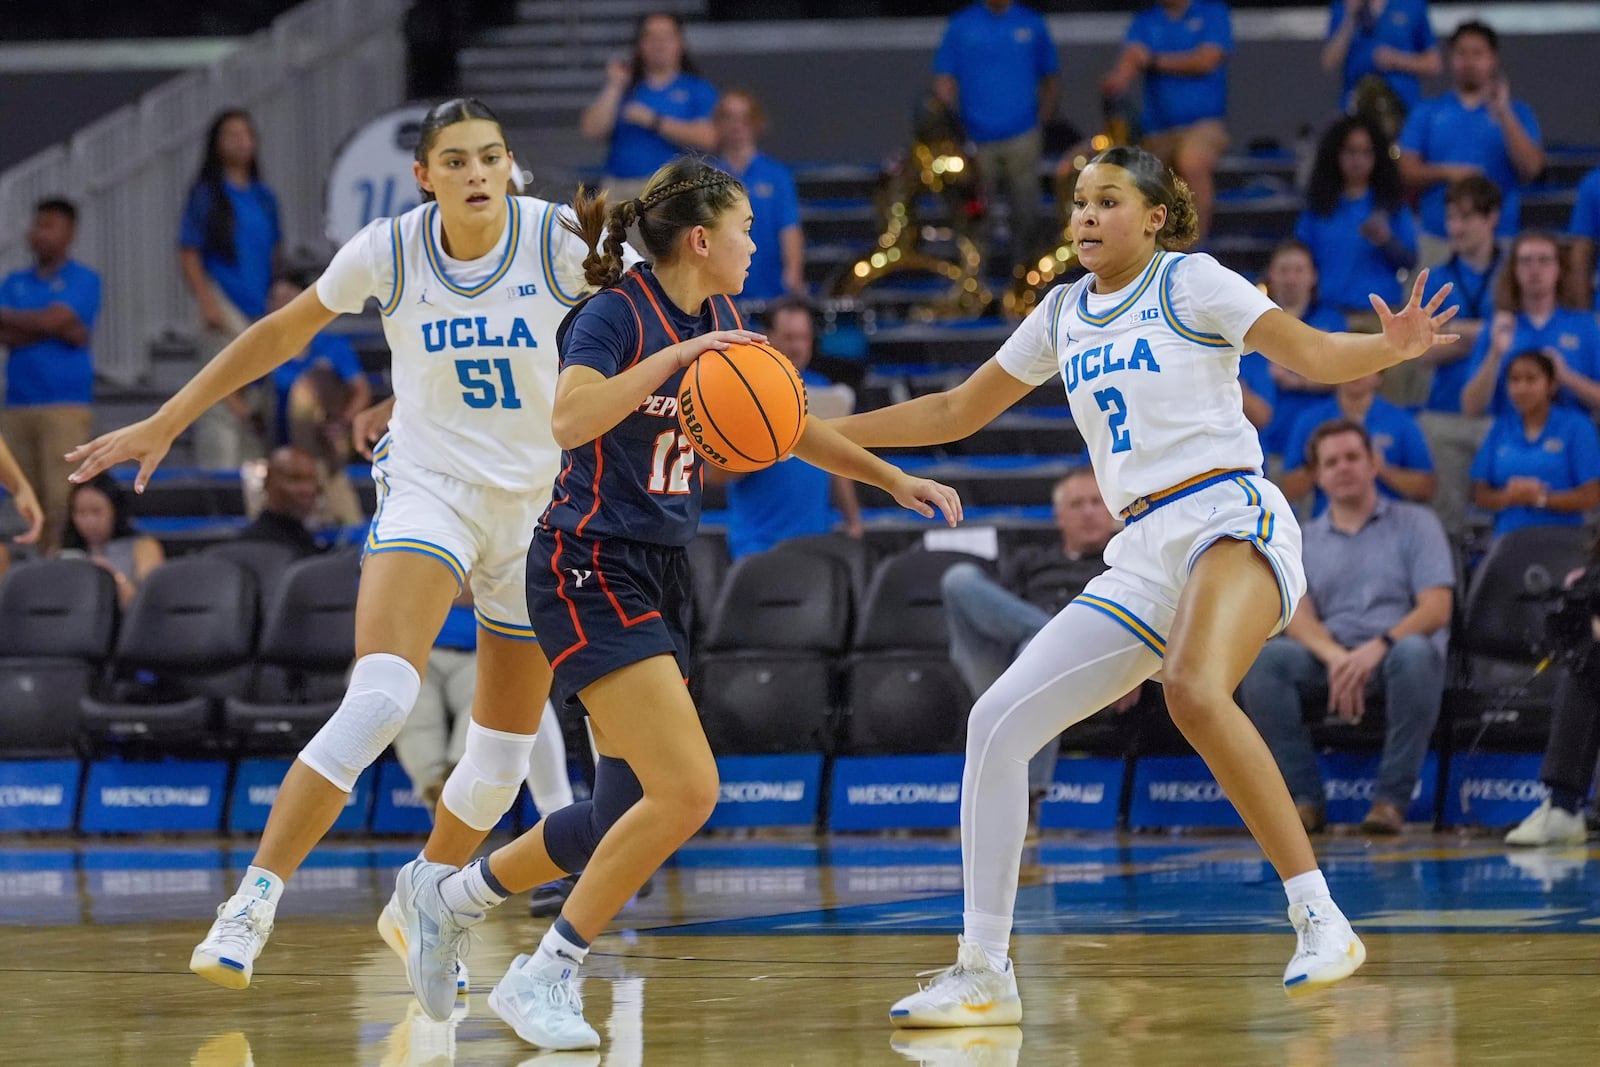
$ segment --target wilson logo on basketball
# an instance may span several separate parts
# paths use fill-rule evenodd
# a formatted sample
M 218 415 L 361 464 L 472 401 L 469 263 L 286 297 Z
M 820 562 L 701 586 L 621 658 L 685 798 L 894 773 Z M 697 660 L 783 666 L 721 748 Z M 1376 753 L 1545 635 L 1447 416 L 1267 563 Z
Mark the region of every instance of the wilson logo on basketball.
M 728 458 L 706 440 L 705 427 L 697 414 L 692 389 L 686 386 L 678 397 L 679 417 L 680 424 L 693 443 L 696 450 L 713 462 L 723 466 L 729 462 Z

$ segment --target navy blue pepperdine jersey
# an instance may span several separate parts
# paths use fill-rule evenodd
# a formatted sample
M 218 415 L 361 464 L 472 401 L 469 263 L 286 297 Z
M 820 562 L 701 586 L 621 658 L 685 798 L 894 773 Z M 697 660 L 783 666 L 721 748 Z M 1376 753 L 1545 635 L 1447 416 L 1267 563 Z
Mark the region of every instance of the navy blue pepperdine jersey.
M 617 537 L 654 544 L 686 546 L 697 532 L 703 497 L 703 462 L 679 428 L 677 398 L 683 370 L 674 373 L 637 409 L 611 430 L 580 448 L 565 451 L 550 505 L 541 521 L 544 526 L 594 538 Z M 561 367 L 585 365 L 611 378 L 651 354 L 687 338 L 714 331 L 743 328 L 729 297 L 712 296 L 702 316 L 688 316 L 671 302 L 648 267 L 638 266 L 626 273 L 617 286 L 596 293 L 570 315 L 557 335 Z

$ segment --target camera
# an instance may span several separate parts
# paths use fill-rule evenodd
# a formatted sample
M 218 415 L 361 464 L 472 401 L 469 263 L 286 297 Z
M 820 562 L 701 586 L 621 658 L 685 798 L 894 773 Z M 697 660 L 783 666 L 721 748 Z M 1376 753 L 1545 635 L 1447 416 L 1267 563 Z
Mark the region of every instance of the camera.
M 1579 660 L 1595 645 L 1591 619 L 1600 615 L 1600 566 L 1590 565 L 1573 585 L 1563 589 L 1549 591 L 1545 596 L 1545 644 L 1550 655 L 1559 659 Z

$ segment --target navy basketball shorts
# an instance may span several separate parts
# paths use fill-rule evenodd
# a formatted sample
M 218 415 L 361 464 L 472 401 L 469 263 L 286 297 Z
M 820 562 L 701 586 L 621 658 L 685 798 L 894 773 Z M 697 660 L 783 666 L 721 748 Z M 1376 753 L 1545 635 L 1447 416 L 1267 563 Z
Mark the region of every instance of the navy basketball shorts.
M 529 548 L 526 572 L 528 609 L 531 620 L 554 671 L 556 692 L 563 698 L 577 694 L 592 683 L 621 668 L 657 655 L 674 655 L 682 677 L 688 678 L 690 662 L 688 619 L 690 581 L 687 554 L 683 547 L 645 543 L 616 538 L 596 539 L 539 526 Z

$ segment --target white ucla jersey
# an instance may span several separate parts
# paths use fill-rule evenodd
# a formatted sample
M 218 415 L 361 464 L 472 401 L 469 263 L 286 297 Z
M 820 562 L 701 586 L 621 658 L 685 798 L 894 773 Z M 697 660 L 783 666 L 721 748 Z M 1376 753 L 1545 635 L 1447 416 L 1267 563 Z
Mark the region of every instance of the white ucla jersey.
M 1086 443 L 1103 498 L 1114 512 L 1121 512 L 1137 499 L 1164 490 L 1215 469 L 1261 469 L 1263 458 L 1256 430 L 1244 416 L 1238 368 L 1244 335 L 1259 316 L 1276 305 L 1249 283 L 1208 256 L 1158 252 L 1136 281 L 1115 294 L 1093 294 L 1092 275 L 1052 290 L 996 355 L 1002 366 L 1019 380 L 1038 385 L 1059 373 L 1065 385 L 1074 421 Z
M 550 426 L 558 370 L 557 327 L 587 289 L 582 266 L 588 247 L 559 224 L 570 209 L 529 197 L 508 196 L 508 226 L 497 247 L 479 260 L 454 261 L 442 249 L 438 205 L 428 202 L 396 218 L 375 220 L 342 248 L 318 284 L 319 296 L 332 311 L 359 312 L 369 296 L 378 300 L 392 357 L 392 378 L 396 400 L 390 434 L 410 462 L 465 482 L 517 491 L 547 491 L 555 480 L 561 455 Z

